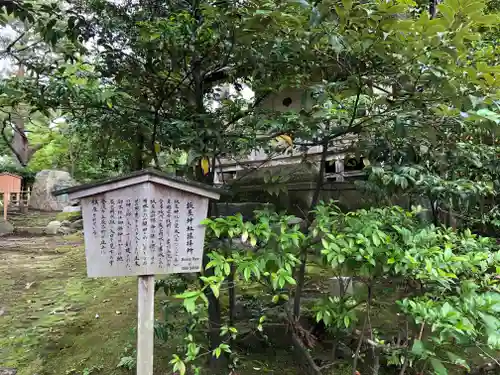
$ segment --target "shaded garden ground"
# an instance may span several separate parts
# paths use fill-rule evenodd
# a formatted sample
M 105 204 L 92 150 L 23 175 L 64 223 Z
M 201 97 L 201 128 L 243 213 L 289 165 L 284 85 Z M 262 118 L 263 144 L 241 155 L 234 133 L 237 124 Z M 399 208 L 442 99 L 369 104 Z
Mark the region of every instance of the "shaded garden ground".
M 133 374 L 136 370 L 117 367 L 123 357 L 134 357 L 136 314 L 136 278 L 87 278 L 82 234 L 63 236 L 14 236 L 0 237 L 0 367 L 16 368 L 19 375 L 86 375 L 95 374 L 118 375 Z M 297 367 L 286 327 L 279 323 L 279 312 L 270 307 L 272 296 L 264 293 L 261 284 L 237 286 L 240 297 L 237 305 L 236 322 L 239 332 L 255 331 L 255 320 L 263 313 L 275 324 L 266 323 L 265 330 L 270 342 L 263 342 L 262 337 L 243 335 L 245 339 L 235 343 L 240 360 L 236 375 L 277 374 L 292 375 L 305 373 Z M 171 374 L 169 362 L 173 353 L 180 352 L 179 345 L 186 334 L 185 327 L 187 320 L 182 308 L 175 308 L 172 297 L 167 297 L 161 288 L 156 299 L 156 317 L 162 320 L 162 303 L 174 307 L 166 318 L 170 326 L 166 341 L 157 340 L 155 344 L 155 375 Z M 312 264 L 307 267 L 304 301 L 304 310 L 329 289 L 328 279 L 332 276 L 327 270 Z M 15 218 L 15 225 L 44 225 L 55 218 L 54 214 L 33 213 Z M 326 337 L 314 349 L 314 359 L 324 364 L 333 360 L 331 343 Z M 389 314 L 373 313 L 377 318 L 375 324 L 397 330 L 397 309 Z M 337 375 L 350 374 L 350 356 L 339 360 L 330 370 Z M 398 290 L 393 286 L 379 290 L 380 303 L 387 303 L 397 296 Z M 227 298 L 222 298 L 222 308 L 227 309 Z
M 131 374 L 136 372 L 116 367 L 123 356 L 134 355 L 131 350 L 135 343 L 136 305 L 136 278 L 113 278 L 91 279 L 86 277 L 85 260 L 82 235 L 66 236 L 14 236 L 0 237 L 0 367 L 16 368 L 19 375 L 70 374 L 107 374 L 112 375 Z M 260 357 L 245 358 L 243 353 L 240 374 L 275 373 L 295 374 L 292 356 L 263 352 Z M 168 361 L 185 333 L 183 329 L 185 323 L 176 315 L 175 322 L 178 326 L 166 343 L 155 343 L 155 374 L 170 374 Z M 53 218 L 45 214 L 40 215 L 30 214 L 24 222 L 20 216 L 13 220 L 24 225 L 45 224 Z

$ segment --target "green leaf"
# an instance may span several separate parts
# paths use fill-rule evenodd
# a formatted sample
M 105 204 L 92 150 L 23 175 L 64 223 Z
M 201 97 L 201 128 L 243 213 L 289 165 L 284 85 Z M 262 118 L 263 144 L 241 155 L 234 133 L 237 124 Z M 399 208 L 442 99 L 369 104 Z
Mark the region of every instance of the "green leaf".
M 184 362 L 183 361 L 179 359 L 174 365 L 173 370 L 174 372 L 178 372 L 179 374 L 180 375 L 185 375 L 186 371 L 186 367 Z
M 422 341 L 420 340 L 415 340 L 414 342 L 411 350 L 412 354 L 413 354 L 420 357 L 424 353 L 425 349 Z
M 375 245 L 375 246 L 379 246 L 381 242 L 380 243 L 380 238 L 378 236 L 376 232 L 375 231 L 372 235 L 372 240 Z
M 257 240 L 255 236 L 254 235 L 250 235 L 250 243 L 252 247 L 255 247 L 257 243 Z
M 221 354 L 222 351 L 220 347 L 218 347 L 213 351 L 213 355 L 217 358 L 219 358 Z
M 251 271 L 248 267 L 244 269 L 243 274 L 245 280 L 247 281 L 249 280 L 251 275 Z
M 434 370 L 436 375 L 448 375 L 448 372 L 446 368 L 441 361 L 435 358 L 431 358 L 430 362 Z
M 455 364 L 459 365 L 465 368 L 469 371 L 470 371 L 470 367 L 468 366 L 467 361 L 462 358 L 451 352 L 447 352 L 447 355 L 451 362 Z
M 342 3 L 346 12 L 348 12 L 352 9 L 353 3 L 353 1 L 351 0 L 342 0 Z
M 350 319 L 349 316 L 345 315 L 343 319 L 345 327 L 348 328 L 349 328 L 350 323 Z
M 247 240 L 249 235 L 248 231 L 245 230 L 242 235 L 241 238 L 241 240 L 244 244 Z
M 193 297 L 195 298 L 185 298 L 183 304 L 186 310 L 187 311 L 191 313 L 195 311 L 196 309 L 196 301 L 197 297 Z
M 219 298 L 220 286 L 220 284 L 218 283 L 216 284 L 212 284 L 210 285 L 210 289 L 211 289 L 213 293 L 216 298 Z

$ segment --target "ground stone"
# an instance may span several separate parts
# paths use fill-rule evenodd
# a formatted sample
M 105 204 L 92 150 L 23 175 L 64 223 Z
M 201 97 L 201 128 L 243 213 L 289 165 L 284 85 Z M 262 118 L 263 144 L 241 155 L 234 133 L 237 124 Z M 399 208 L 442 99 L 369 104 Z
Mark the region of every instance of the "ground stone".
M 51 235 L 56 235 L 61 227 L 61 222 L 57 221 L 51 221 L 47 226 L 45 229 L 45 233 Z
M 4 368 L 0 367 L 0 375 L 15 375 L 17 374 L 17 370 L 13 368 Z
M 29 202 L 29 207 L 35 209 L 47 211 L 62 211 L 67 206 L 71 204 L 67 194 L 56 197 L 52 195 L 53 191 L 74 186 L 76 183 L 67 171 L 56 170 L 42 170 L 36 174 Z
M 1 220 L 0 218 L 0 236 L 1 236 L 13 233 L 14 231 L 14 226 L 10 223 L 2 218 Z M 0 374 L 1 375 L 1 372 Z
M 63 208 L 63 212 L 80 212 L 81 210 L 81 206 L 67 206 Z
M 45 233 L 45 227 L 15 227 L 15 233 L 20 234 L 24 234 L 41 235 Z
M 61 222 L 61 226 L 65 227 L 69 227 L 71 224 L 72 223 L 68 220 L 64 220 Z
M 66 235 L 70 234 L 74 232 L 74 230 L 69 227 L 65 226 L 62 226 L 57 229 L 57 233 L 60 234 Z
M 83 229 L 83 219 L 79 219 L 70 224 L 70 228 L 74 230 L 79 230 Z

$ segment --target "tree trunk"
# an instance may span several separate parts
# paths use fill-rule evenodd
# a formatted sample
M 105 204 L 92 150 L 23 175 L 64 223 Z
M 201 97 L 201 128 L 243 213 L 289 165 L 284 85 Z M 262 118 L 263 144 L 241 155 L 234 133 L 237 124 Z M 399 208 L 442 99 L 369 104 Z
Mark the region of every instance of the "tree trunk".
M 11 140 L 8 140 L 6 135 L 3 131 L 2 135 L 12 152 L 17 165 L 24 168 L 28 163 L 36 151 L 38 151 L 42 146 L 41 144 L 30 146 L 26 133 L 25 124 L 22 115 L 19 111 L 13 113 L 10 125 L 13 130 L 13 135 Z M 19 77 L 24 77 L 25 73 L 24 67 L 21 64 L 18 68 L 16 75 Z M 5 130 L 5 126 L 3 130 Z
M 297 285 L 294 298 L 293 315 L 296 320 L 300 318 L 301 296 L 305 281 L 305 275 L 308 248 L 307 244 L 301 249 L 301 263 L 296 276 L 296 281 Z M 320 193 L 323 183 L 325 172 L 326 159 L 328 150 L 329 139 L 325 139 L 323 143 L 322 155 L 321 156 L 319 173 L 309 211 L 310 212 L 312 211 L 319 201 Z M 312 217 L 310 213 L 305 219 L 309 221 L 309 226 L 312 221 Z
M 140 129 L 137 129 L 137 135 L 136 133 L 137 140 L 137 144 L 135 145 L 134 154 L 131 162 L 132 162 L 131 166 L 133 171 L 142 170 L 143 168 L 143 155 L 145 139 L 144 140 L 144 135 Z
M 228 284 L 229 302 L 229 325 L 230 327 L 234 327 L 234 323 L 235 307 L 236 300 L 235 279 L 235 275 L 236 267 L 234 263 L 231 263 L 230 267 L 230 271 L 229 275 L 227 279 Z

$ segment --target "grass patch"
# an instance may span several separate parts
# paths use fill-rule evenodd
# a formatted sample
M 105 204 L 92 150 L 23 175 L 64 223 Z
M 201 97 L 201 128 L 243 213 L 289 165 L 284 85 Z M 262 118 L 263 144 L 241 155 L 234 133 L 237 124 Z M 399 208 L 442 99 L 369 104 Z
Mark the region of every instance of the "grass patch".
M 54 212 L 48 212 L 29 210 L 26 214 L 10 213 L 9 211 L 8 217 L 8 221 L 11 222 L 14 227 L 43 227 L 47 225 L 51 221 L 56 220 L 58 213 Z
M 20 375 L 67 374 L 77 371 L 81 373 L 84 369 L 101 368 L 99 373 L 108 374 L 121 374 L 125 372 L 116 368 L 122 350 L 132 339 L 130 329 L 134 325 L 136 314 L 135 278 L 105 279 L 91 279 L 86 277 L 84 253 L 81 238 L 67 236 L 59 243 L 46 243 L 44 238 L 32 238 L 29 246 L 22 241 L 22 253 L 12 249 L 0 252 L 3 259 L 0 285 L 2 289 L 1 308 L 5 311 L 0 318 L 0 361 L 3 366 L 17 368 Z
M 81 234 L 61 237 L 11 237 L 0 240 L 0 312 L 0 366 L 16 368 L 19 375 L 91 375 L 119 375 L 132 374 L 136 371 L 117 367 L 122 357 L 127 356 L 135 357 L 135 340 L 137 284 L 136 278 L 105 278 L 93 279 L 86 276 L 85 258 Z M 292 358 L 285 353 L 242 354 L 238 375 L 275 374 L 296 375 Z M 161 375 L 170 374 L 171 368 L 169 364 L 172 354 L 179 351 L 179 346 L 187 332 L 183 331 L 188 317 L 180 311 L 166 318 L 175 326 L 165 343 L 157 340 L 155 347 L 155 374 Z M 161 317 L 161 302 L 170 300 L 161 290 L 156 298 L 157 318 Z M 213 374 L 208 368 L 206 374 Z
M 82 218 L 82 213 L 80 212 L 61 212 L 56 215 L 56 220 L 61 221 L 61 222 L 67 220 L 71 222 Z

